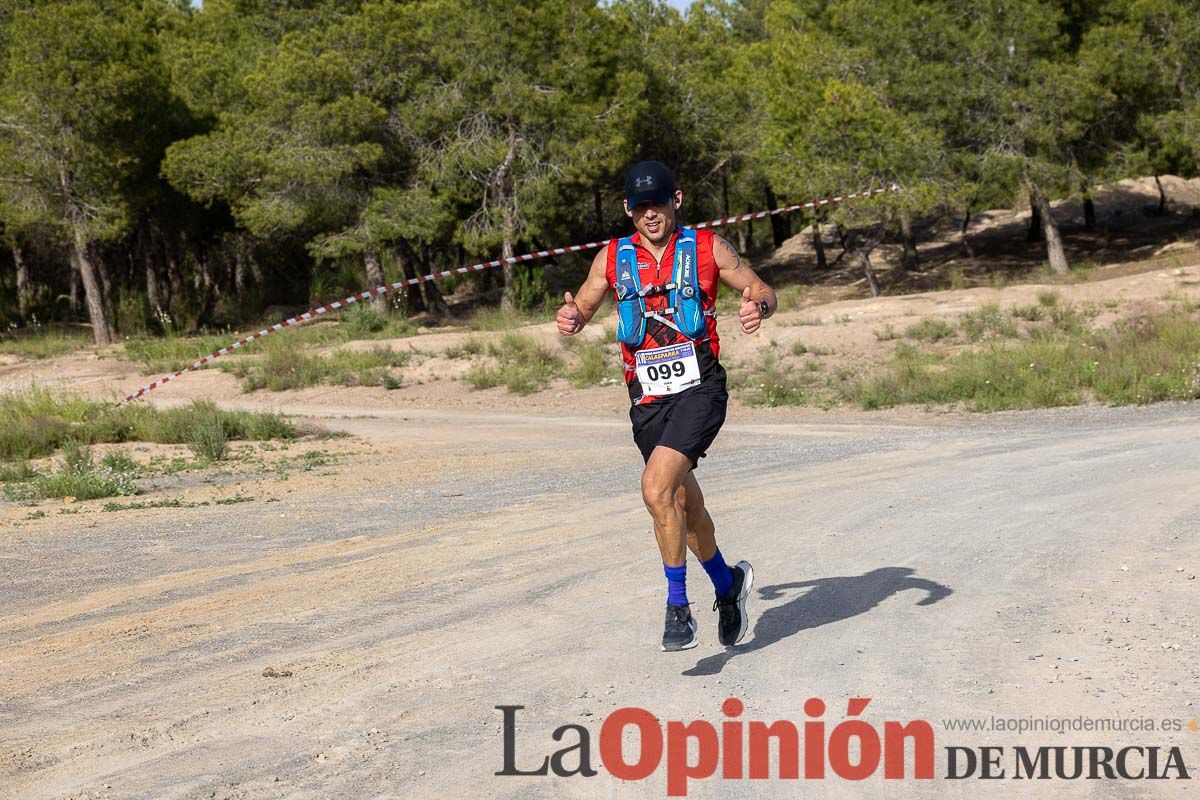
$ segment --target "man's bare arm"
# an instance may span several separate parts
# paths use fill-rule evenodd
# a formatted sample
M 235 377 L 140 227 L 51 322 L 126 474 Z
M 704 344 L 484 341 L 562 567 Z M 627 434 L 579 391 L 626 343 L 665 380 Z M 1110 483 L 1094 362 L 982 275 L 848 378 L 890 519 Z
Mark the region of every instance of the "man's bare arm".
M 761 320 L 774 314 L 777 308 L 777 300 L 774 290 L 760 278 L 749 266 L 744 263 L 734 248 L 723 238 L 715 236 L 713 247 L 714 257 L 719 268 L 719 277 L 722 282 L 742 295 L 742 305 L 738 313 L 744 333 L 753 333 L 761 325 Z M 765 316 L 760 314 L 759 301 L 767 302 L 768 312 Z
M 579 332 L 593 317 L 602 304 L 609 291 L 609 285 L 606 273 L 608 246 L 606 245 L 594 258 L 587 277 L 575 295 L 568 292 L 564 295 L 564 305 L 557 311 L 556 320 L 558 331 L 564 335 L 572 335 Z

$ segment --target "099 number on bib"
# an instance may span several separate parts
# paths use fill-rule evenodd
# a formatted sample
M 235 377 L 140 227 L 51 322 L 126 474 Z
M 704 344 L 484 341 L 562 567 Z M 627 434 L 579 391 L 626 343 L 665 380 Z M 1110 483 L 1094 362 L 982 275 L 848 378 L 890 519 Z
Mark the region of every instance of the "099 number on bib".
M 644 396 L 658 396 L 675 394 L 700 382 L 700 371 L 694 343 L 687 342 L 664 347 L 639 351 L 635 353 L 636 370 Z
M 672 362 L 660 365 L 648 365 L 645 370 L 650 381 L 667 380 L 673 377 L 678 378 L 682 377 L 686 371 L 685 365 L 680 361 Z

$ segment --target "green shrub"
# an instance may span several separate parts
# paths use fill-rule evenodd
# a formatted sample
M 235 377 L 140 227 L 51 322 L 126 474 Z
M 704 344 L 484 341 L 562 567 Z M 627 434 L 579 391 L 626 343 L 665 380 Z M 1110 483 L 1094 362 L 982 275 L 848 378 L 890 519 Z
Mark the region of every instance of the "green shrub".
M 365 302 L 356 304 L 342 312 L 341 323 L 336 330 L 339 339 L 344 341 L 385 338 L 402 338 L 414 335 L 418 328 L 398 309 L 387 310 L 376 307 L 373 303 Z
M 150 328 L 153 319 L 146 296 L 144 292 L 127 290 L 120 293 L 120 297 L 116 309 L 116 328 L 125 335 L 145 335 Z
M 904 336 L 916 339 L 931 341 L 938 341 L 954 336 L 954 327 L 946 321 L 938 318 L 925 318 L 907 327 Z
M 186 444 L 192 441 L 194 429 L 200 420 L 216 415 L 229 438 L 259 440 L 292 438 L 297 434 L 293 424 L 279 414 L 219 410 L 211 401 L 199 401 L 187 406 L 162 410 L 147 405 L 129 404 L 118 409 L 109 404 L 87 401 L 68 394 L 51 392 L 41 386 L 21 391 L 0 393 L 0 462 L 47 456 L 70 440 L 88 444 L 142 441 L 170 444 Z
M 553 305 L 553 299 L 547 294 L 544 271 L 541 267 L 533 266 L 515 265 L 513 270 L 512 301 L 515 308 L 525 310 Z
M 126 407 L 132 426 L 128 439 L 166 444 L 190 444 L 195 437 L 197 429 L 214 418 L 218 419 L 228 439 L 256 440 L 289 439 L 296 435 L 295 426 L 282 415 L 262 412 L 228 411 L 219 409 L 212 401 L 198 400 L 187 406 L 158 410 L 146 406 Z
M 1044 317 L 1044 308 L 1040 305 L 1015 306 L 1012 310 L 1012 315 L 1017 318 L 1032 322 L 1041 321 Z
M 1084 313 L 1070 304 L 1056 305 L 1050 308 L 1050 320 L 1054 328 L 1063 333 L 1074 335 L 1082 334 L 1086 329 L 1086 319 Z
M 114 512 L 132 510 L 139 510 L 151 508 L 189 508 L 201 505 L 196 503 L 186 503 L 177 498 L 169 498 L 153 501 L 124 503 L 112 502 L 106 503 L 100 510 L 104 512 Z
M 36 475 L 25 482 L 5 484 L 5 493 L 8 498 L 18 502 L 29 503 L 48 498 L 73 497 L 78 500 L 85 500 L 116 496 L 125 496 L 137 494 L 133 473 L 115 470 L 108 466 L 95 464 L 89 449 L 73 441 L 66 443 L 60 468 L 48 475 Z
M 475 389 L 484 389 L 504 385 L 514 394 L 525 395 L 540 391 L 558 374 L 561 364 L 559 357 L 531 336 L 514 332 L 510 332 L 503 335 L 497 343 L 488 344 L 488 354 L 496 360 L 495 366 L 480 365 L 472 368 L 466 375 L 467 382 Z
M 758 364 L 747 364 L 740 370 L 734 386 L 739 392 L 744 402 L 753 405 L 762 405 L 770 407 L 805 404 L 810 400 L 808 388 L 813 379 L 811 371 L 806 370 L 804 375 L 797 376 L 779 363 L 774 353 L 770 350 L 764 350 Z
M 476 336 L 472 335 L 465 338 L 457 345 L 450 347 L 444 352 L 444 356 L 452 359 L 467 358 L 482 355 L 485 350 L 484 342 Z
M 85 427 L 87 419 L 99 405 L 80 400 L 64 395 L 56 395 L 43 387 L 35 386 L 29 390 L 0 393 L 0 460 L 27 459 L 47 455 L 62 446 L 69 438 L 90 438 L 74 435 L 76 430 Z
M 890 365 L 880 374 L 845 387 L 846 398 L 868 409 L 905 403 L 964 404 L 970 409 L 980 411 L 1058 406 L 1078 403 L 1090 395 L 1103 402 L 1114 404 L 1138 404 L 1169 400 L 1200 399 L 1200 322 L 1186 315 L 1173 313 L 1126 320 L 1104 331 L 1088 332 L 1072 327 L 1052 330 L 1007 348 L 994 343 L 979 351 L 964 352 L 943 363 L 912 348 L 898 348 Z
M 199 459 L 213 462 L 223 460 L 227 453 L 229 440 L 219 415 L 214 414 L 209 416 L 198 419 L 191 433 L 191 438 L 188 444 L 194 455 Z
M 36 332 L 9 336 L 0 336 L 0 353 L 13 355 L 28 359 L 41 359 L 55 357 L 86 348 L 92 345 L 94 340 L 90 334 L 77 331 L 49 330 L 41 329 Z
M 388 322 L 388 316 L 385 310 L 377 307 L 372 302 L 362 302 L 354 305 L 342 313 L 341 319 L 342 325 L 347 333 L 353 337 L 361 337 L 380 332 L 387 328 Z
M 1008 316 L 1003 313 L 998 305 L 988 304 L 963 316 L 961 325 L 964 336 L 969 340 L 974 342 L 987 338 L 1009 338 L 1018 336 L 1017 329 Z
M 145 372 L 154 374 L 173 372 L 189 367 L 199 359 L 227 346 L 239 338 L 239 334 L 229 332 L 190 337 L 180 336 L 130 338 L 123 343 L 125 357 L 142 364 Z M 248 348 L 239 348 L 221 359 L 249 352 Z
M 354 386 L 382 386 L 396 389 L 400 382 L 388 371 L 408 363 L 411 353 L 391 350 L 386 347 L 376 347 L 369 350 L 339 350 L 328 356 L 309 354 L 295 347 L 275 346 L 266 351 L 265 356 L 256 362 L 241 364 L 231 371 L 243 379 L 243 387 L 246 392 L 262 389 L 273 391 L 287 391 L 323 384 Z
M 569 379 L 576 388 L 585 388 L 619 381 L 621 376 L 619 370 L 608 365 L 608 355 L 616 350 L 605 340 L 589 340 L 576 347 L 575 352 L 578 360 L 575 366 L 568 374 Z
M 1090 356 L 1096 360 L 1093 385 L 1098 400 L 1112 404 L 1141 404 L 1170 400 L 1190 400 L 1200 398 L 1200 323 L 1186 314 L 1171 313 L 1156 316 L 1134 317 L 1090 337 Z
M 324 373 L 321 367 L 320 358 L 306 353 L 298 348 L 273 347 L 256 363 L 248 365 L 240 365 L 234 373 L 243 377 L 243 390 L 249 392 L 264 388 L 273 391 L 283 391 L 308 387 L 320 383 Z
M 104 456 L 101 460 L 101 465 L 118 472 L 138 473 L 140 467 L 127 455 L 118 451 L 112 451 Z
M 1039 304 L 1044 307 L 1050 307 L 1056 305 L 1062 296 L 1057 291 L 1051 290 L 1040 290 L 1037 294 L 1037 299 Z
M 0 483 L 9 483 L 26 481 L 34 477 L 38 474 L 27 462 L 23 461 L 0 463 Z

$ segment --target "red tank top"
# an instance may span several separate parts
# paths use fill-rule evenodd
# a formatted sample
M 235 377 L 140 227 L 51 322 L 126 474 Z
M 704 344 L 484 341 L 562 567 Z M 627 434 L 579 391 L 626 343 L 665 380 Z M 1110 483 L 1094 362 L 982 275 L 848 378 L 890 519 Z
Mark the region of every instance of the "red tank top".
M 640 345 L 633 347 L 618 341 L 624 368 L 624 375 L 632 401 L 637 405 L 654 401 L 658 397 L 643 395 L 636 374 L 634 353 L 642 349 L 662 347 L 688 341 L 684 335 L 654 318 L 648 318 L 645 335 Z M 713 255 L 714 233 L 707 228 L 695 231 L 698 267 L 697 276 L 702 296 L 702 307 L 706 312 L 713 310 L 717 296 L 719 268 Z M 661 285 L 670 281 L 674 266 L 675 245 L 679 234 L 678 229 L 672 236 L 660 260 L 656 261 L 652 254 L 641 245 L 640 234 L 636 233 L 630 238 L 636 249 L 640 285 Z M 715 316 L 707 316 L 707 333 L 697 344 L 702 382 L 707 379 L 718 369 L 719 343 Z M 616 245 L 610 244 L 607 250 L 606 276 L 615 301 L 616 263 Z M 667 307 L 668 294 L 656 293 L 645 297 L 646 309 L 661 311 Z

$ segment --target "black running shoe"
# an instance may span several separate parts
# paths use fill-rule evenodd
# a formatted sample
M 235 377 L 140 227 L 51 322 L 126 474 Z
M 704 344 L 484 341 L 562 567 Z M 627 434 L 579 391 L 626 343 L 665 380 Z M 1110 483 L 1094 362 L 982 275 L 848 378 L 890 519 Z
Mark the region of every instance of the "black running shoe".
M 731 567 L 733 578 L 733 584 L 728 592 L 715 600 L 713 610 L 719 612 L 718 637 L 721 645 L 730 646 L 738 644 L 744 637 L 748 629 L 748 618 L 746 610 L 746 601 L 753 584 L 753 571 L 750 564 L 744 560 Z
M 698 626 L 687 605 L 672 605 L 668 604 L 666 608 L 665 626 L 662 642 L 662 651 L 678 651 L 692 648 L 697 645 L 696 631 Z

